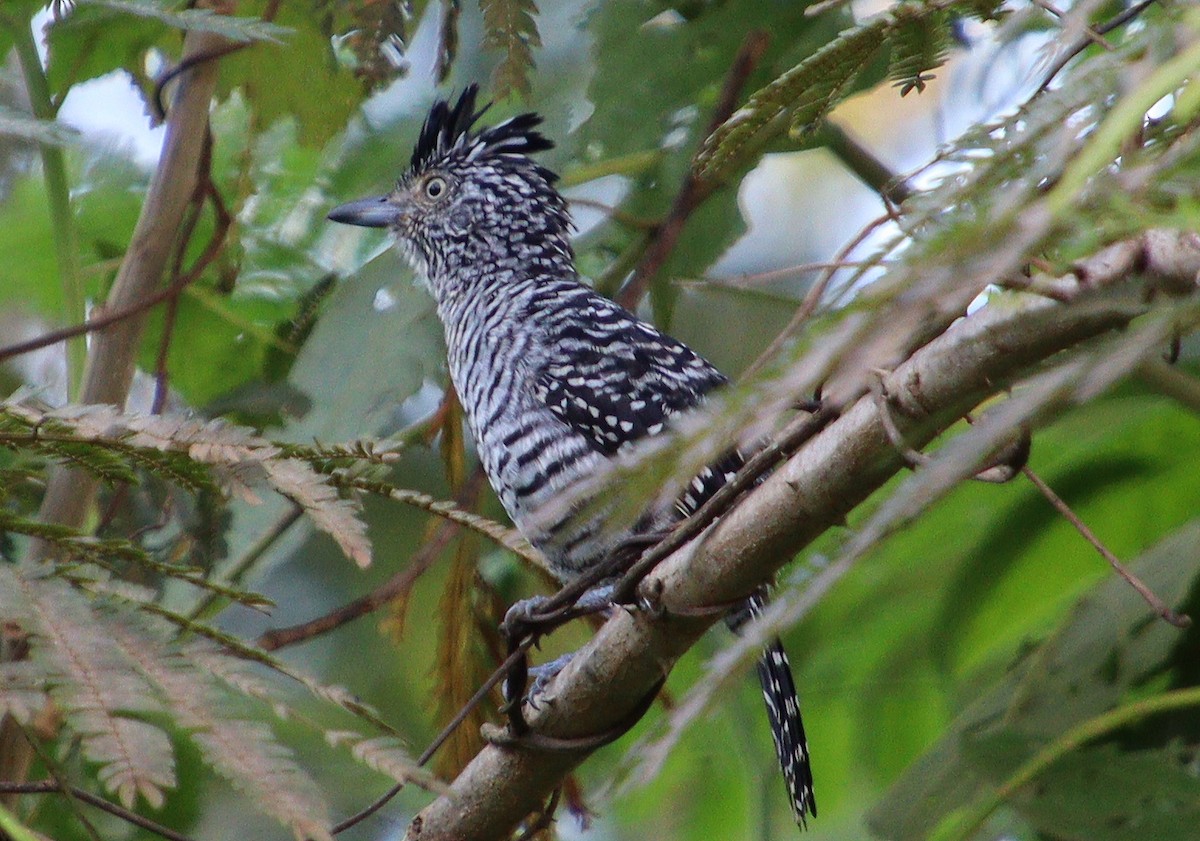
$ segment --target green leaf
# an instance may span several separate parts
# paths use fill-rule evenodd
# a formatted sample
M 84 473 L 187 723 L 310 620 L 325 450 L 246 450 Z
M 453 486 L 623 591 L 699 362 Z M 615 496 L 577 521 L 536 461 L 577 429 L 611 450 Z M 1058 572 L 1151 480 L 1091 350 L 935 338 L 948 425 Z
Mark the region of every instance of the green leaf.
M 1046 743 L 1074 726 L 1110 709 L 1173 661 L 1180 641 L 1180 632 L 1150 614 L 1144 602 L 1120 579 L 1111 575 L 1081 598 L 1068 618 L 1047 641 L 1026 653 L 1003 680 L 958 716 L 947 735 L 907 772 L 870 815 L 873 830 L 886 839 L 925 839 L 948 813 L 982 798 Z M 1200 538 L 1200 522 L 1193 522 L 1128 566 L 1169 604 L 1184 605 L 1200 574 L 1200 560 L 1193 550 Z M 1163 747 L 1188 729 L 1184 715 L 1150 740 Z M 1100 747 L 1125 754 L 1130 749 L 1113 740 Z M 1122 826 L 1137 817 L 1128 811 L 1113 826 Z M 1055 798 L 1086 797 L 1086 793 L 1057 792 Z M 1046 780 L 1040 778 L 1035 793 L 1048 791 Z M 1022 812 L 1026 801 L 1022 798 L 1010 804 Z M 1123 807 L 1136 810 L 1138 804 L 1129 800 Z
M 1038 831 L 1050 837 L 1087 839 L 1091 841 L 1142 841 L 1153 838 L 1187 838 L 1200 823 L 1200 803 L 1195 795 L 1200 781 L 1177 745 L 1134 751 L 1109 743 L 1069 753 L 1037 777 L 1036 782 L 1014 800 L 1015 809 Z M 1012 758 L 1030 757 L 1039 746 L 1026 739 L 1024 744 L 1011 744 Z M 992 749 L 982 744 L 971 745 L 971 753 L 981 753 Z
M 880 52 L 891 29 L 891 19 L 884 15 L 876 17 L 845 33 L 749 97 L 748 101 L 706 139 L 697 159 L 697 169 L 704 178 L 717 181 L 725 180 L 734 169 L 788 127 L 793 135 L 803 136 L 814 131 L 833 107 L 853 90 L 854 82 Z
M 397 53 L 402 57 L 409 44 L 411 33 L 410 22 L 421 20 L 427 4 L 423 0 L 389 0 L 385 3 L 374 0 L 316 0 L 315 4 L 324 36 L 340 44 L 349 55 L 345 60 L 368 90 L 375 90 L 406 73 L 408 62 L 394 60 Z M 457 11 L 459 0 L 454 0 L 453 7 Z
M 914 89 L 919 93 L 923 92 L 928 81 L 934 78 L 928 71 L 938 68 L 944 63 L 953 43 L 951 36 L 949 15 L 945 11 L 926 13 L 911 5 L 902 4 L 895 9 L 894 25 L 891 34 L 891 52 L 888 75 L 900 89 L 901 97 Z
M 39 835 L 28 828 L 19 820 L 4 806 L 0 804 L 0 830 L 12 837 L 13 841 L 42 841 L 43 836 Z
M 282 303 L 254 295 L 237 292 L 226 296 L 209 286 L 198 283 L 184 292 L 178 303 L 167 360 L 171 388 L 178 390 L 190 404 L 201 406 L 257 378 L 261 373 L 268 350 L 279 343 L 271 326 L 287 313 Z M 144 370 L 154 371 L 166 319 L 162 308 L 157 308 L 149 316 L 139 362 Z
M 66 16 L 51 23 L 47 31 L 49 50 L 47 78 L 51 91 L 60 102 L 73 85 L 118 70 L 127 72 L 142 91 L 148 94 L 154 85 L 145 72 L 145 57 L 148 50 L 158 48 L 167 51 L 178 48 L 170 41 L 171 31 L 156 20 L 143 16 L 133 16 L 96 4 L 81 4 Z
M 42 179 L 38 176 L 22 178 L 16 181 L 0 208 L 0 253 L 21 255 L 21 260 L 0 260 L 0 287 L 4 292 L 5 305 L 18 311 L 22 309 L 47 319 L 58 319 L 62 308 L 62 287 L 59 282 L 50 222 Z
M 587 22 L 595 41 L 597 68 L 587 93 L 596 107 L 586 122 L 572 135 L 573 157 L 585 169 L 603 162 L 653 153 L 635 178 L 621 209 L 635 217 L 660 220 L 668 211 L 686 176 L 693 170 L 693 158 L 718 98 L 731 61 L 749 31 L 759 29 L 771 34 L 769 45 L 747 84 L 760 85 L 792 64 L 795 53 L 816 49 L 849 19 L 841 11 L 816 18 L 805 16 L 803 3 L 699 4 L 688 21 L 647 0 L 619 0 L 598 6 Z M 714 194 L 690 218 L 660 275 L 663 279 L 699 277 L 745 230 L 733 188 Z M 638 236 L 610 223 L 582 244 L 581 250 L 594 250 L 606 255 L 620 253 Z M 676 291 L 665 283 L 653 289 L 656 316 L 667 326 Z
M 223 58 L 217 89 L 223 97 L 236 89 L 241 90 L 252 110 L 257 126 L 268 127 L 280 119 L 293 119 L 301 144 L 318 148 L 342 130 L 364 97 L 363 87 L 356 83 L 353 74 L 335 60 L 330 40 L 322 31 L 320 23 L 303 4 L 284 3 L 276 20 L 292 30 L 286 44 L 260 43 Z

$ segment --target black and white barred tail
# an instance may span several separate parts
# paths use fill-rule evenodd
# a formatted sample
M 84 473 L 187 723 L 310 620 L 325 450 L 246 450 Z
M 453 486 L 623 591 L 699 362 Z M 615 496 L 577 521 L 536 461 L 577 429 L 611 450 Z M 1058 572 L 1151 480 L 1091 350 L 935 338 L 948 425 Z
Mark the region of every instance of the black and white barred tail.
M 777 757 L 782 771 L 792 810 L 797 824 L 805 828 L 808 815 L 815 818 L 817 814 L 809 749 L 801 715 L 798 697 L 788 658 L 781 641 L 777 636 L 765 647 L 757 664 L 757 668 Z M 766 592 L 760 592 L 748 600 L 735 616 L 730 617 L 729 624 L 735 631 L 748 620 L 760 615 L 766 604 Z

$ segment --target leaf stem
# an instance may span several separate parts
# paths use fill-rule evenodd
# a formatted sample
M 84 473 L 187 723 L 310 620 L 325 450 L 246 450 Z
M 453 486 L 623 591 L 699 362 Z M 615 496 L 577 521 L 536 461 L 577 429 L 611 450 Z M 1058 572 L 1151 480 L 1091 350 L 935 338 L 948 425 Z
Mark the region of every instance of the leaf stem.
M 664 156 L 660 150 L 645 150 L 631 153 L 575 167 L 562 174 L 559 184 L 564 188 L 576 186 L 611 175 L 639 175 L 654 165 Z
M 63 299 L 63 316 L 67 323 L 83 322 L 86 313 L 81 269 L 63 149 L 57 145 L 41 142 L 39 144 Z M 3 19 L 11 34 L 34 115 L 40 120 L 54 121 L 57 110 L 53 102 L 29 21 L 13 20 L 7 17 Z M 79 396 L 86 359 L 86 345 L 82 336 L 74 336 L 67 343 L 68 400 L 74 400 Z
M 989 797 L 973 810 L 953 812 L 931 837 L 941 841 L 965 841 L 973 835 L 1000 805 L 1066 755 L 1091 741 L 1108 734 L 1124 726 L 1163 712 L 1200 706 L 1200 686 L 1168 692 L 1120 707 L 1076 725 L 1035 755 L 1019 768 Z

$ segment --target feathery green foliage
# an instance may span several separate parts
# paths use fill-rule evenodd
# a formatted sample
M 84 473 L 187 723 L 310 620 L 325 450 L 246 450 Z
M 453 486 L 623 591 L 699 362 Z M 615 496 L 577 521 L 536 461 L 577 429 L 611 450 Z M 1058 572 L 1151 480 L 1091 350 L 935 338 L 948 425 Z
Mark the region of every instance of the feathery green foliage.
M 796 139 L 810 138 L 833 108 L 853 92 L 856 79 L 884 52 L 891 48 L 890 76 L 907 89 L 922 89 L 927 71 L 942 64 L 951 40 L 949 29 L 954 13 L 989 19 L 997 15 L 1000 3 L 967 3 L 956 0 L 934 0 L 919 3 L 906 0 L 846 31 L 749 97 L 745 105 L 706 138 L 695 163 L 699 176 L 721 183 L 763 151 L 767 143 L 786 130 Z

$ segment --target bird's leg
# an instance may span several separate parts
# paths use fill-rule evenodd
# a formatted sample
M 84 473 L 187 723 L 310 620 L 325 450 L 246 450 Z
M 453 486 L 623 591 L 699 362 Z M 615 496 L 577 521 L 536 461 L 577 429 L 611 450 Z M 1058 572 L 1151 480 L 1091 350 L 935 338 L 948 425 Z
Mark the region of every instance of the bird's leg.
M 530 634 L 542 633 L 572 618 L 588 614 L 604 612 L 611 608 L 612 584 L 601 584 L 587 590 L 564 610 L 552 610 L 547 616 L 543 609 L 553 597 L 535 596 L 518 602 L 509 608 L 501 625 L 502 632 L 512 645 Z M 565 654 L 548 663 L 528 668 L 525 673 L 534 679 L 526 694 L 524 679 L 513 680 L 514 674 L 505 684 L 505 698 L 510 704 L 523 697 L 533 705 L 533 700 L 570 660 L 572 654 Z
M 545 633 L 573 618 L 605 611 L 611 606 L 613 585 L 606 583 L 588 589 L 571 604 L 546 610 L 546 606 L 555 598 L 539 595 L 516 602 L 509 608 L 501 625 L 501 631 L 509 640 L 518 640 L 528 635 Z

